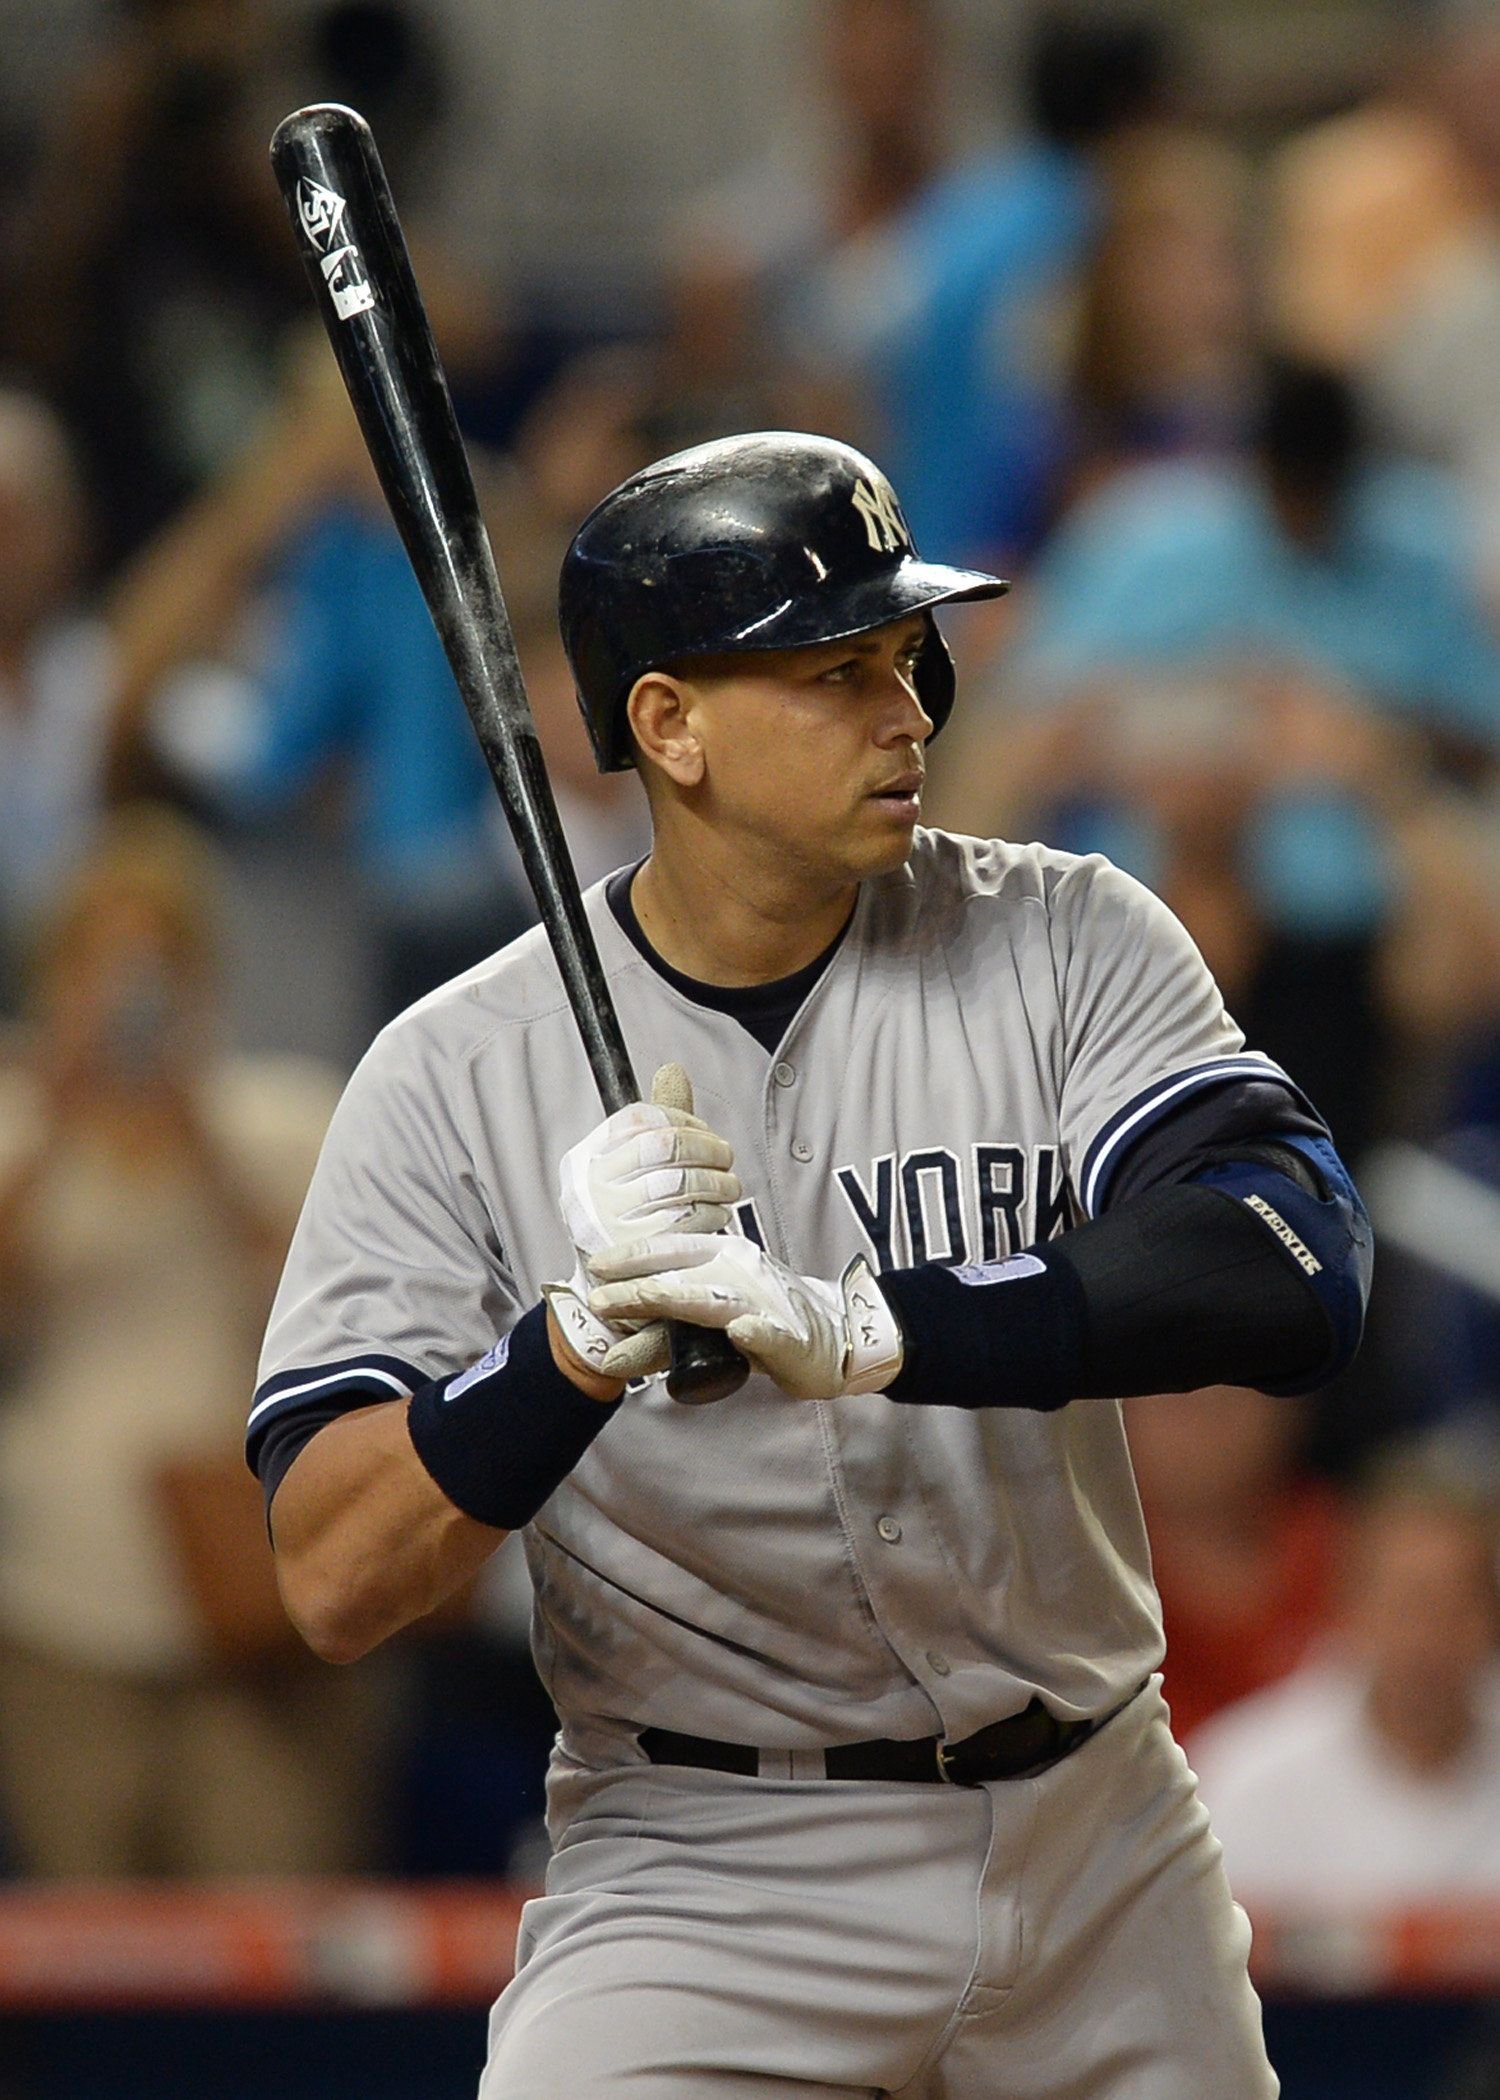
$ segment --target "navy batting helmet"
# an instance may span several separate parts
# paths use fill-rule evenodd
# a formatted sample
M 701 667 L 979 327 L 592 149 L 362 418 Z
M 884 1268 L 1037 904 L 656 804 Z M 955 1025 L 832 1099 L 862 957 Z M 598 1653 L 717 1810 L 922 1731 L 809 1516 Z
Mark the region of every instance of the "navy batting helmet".
M 674 455 L 633 475 L 599 503 L 578 530 L 563 561 L 559 622 L 600 771 L 622 770 L 633 763 L 625 706 L 641 674 L 696 656 L 786 649 L 844 639 L 945 602 L 993 597 L 1008 587 L 993 575 L 925 562 L 918 555 L 891 485 L 869 458 L 840 441 L 802 433 L 764 432 L 721 439 Z M 955 676 L 949 650 L 929 615 L 928 636 L 915 669 L 918 694 L 937 731 L 952 709 Z

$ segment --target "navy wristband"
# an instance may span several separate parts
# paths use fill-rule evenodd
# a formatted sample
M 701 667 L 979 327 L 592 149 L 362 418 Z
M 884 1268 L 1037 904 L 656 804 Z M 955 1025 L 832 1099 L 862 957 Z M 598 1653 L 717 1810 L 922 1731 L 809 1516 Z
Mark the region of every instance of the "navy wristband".
M 1084 1312 L 1082 1288 L 1072 1270 L 1035 1251 L 997 1263 L 970 1265 L 960 1270 L 937 1264 L 883 1273 L 878 1283 L 900 1322 L 906 1346 L 902 1370 L 885 1390 L 888 1398 L 909 1403 L 975 1408 L 1000 1405 L 1051 1411 L 1071 1400 L 1078 1391 Z
M 442 1492 L 466 1515 L 502 1531 L 518 1530 L 532 1518 L 574 1468 L 615 1411 L 617 1403 L 599 1402 L 580 1391 L 557 1366 L 551 1351 L 544 1304 L 530 1309 L 481 1361 L 468 1370 L 421 1386 L 412 1396 L 407 1416 L 409 1436 L 424 1466 Z

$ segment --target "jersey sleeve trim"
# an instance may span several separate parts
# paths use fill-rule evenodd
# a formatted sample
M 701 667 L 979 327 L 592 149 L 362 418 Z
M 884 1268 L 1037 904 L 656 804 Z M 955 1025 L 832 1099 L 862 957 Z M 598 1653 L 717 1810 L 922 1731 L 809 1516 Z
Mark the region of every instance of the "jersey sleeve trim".
M 1249 1079 L 1268 1080 L 1283 1087 L 1302 1105 L 1315 1114 L 1291 1078 L 1264 1053 L 1244 1052 L 1191 1066 L 1158 1080 L 1128 1101 L 1103 1124 L 1087 1148 L 1078 1180 L 1079 1200 L 1087 1217 L 1096 1217 L 1105 1205 L 1111 1180 L 1128 1150 L 1152 1125 L 1191 1094 L 1231 1082 Z
M 373 1399 L 406 1398 L 430 1375 L 394 1357 L 374 1353 L 330 1365 L 294 1369 L 273 1375 L 257 1388 L 247 1423 L 248 1452 L 253 1467 L 256 1448 L 270 1421 L 307 1405 L 325 1406 L 340 1393 Z

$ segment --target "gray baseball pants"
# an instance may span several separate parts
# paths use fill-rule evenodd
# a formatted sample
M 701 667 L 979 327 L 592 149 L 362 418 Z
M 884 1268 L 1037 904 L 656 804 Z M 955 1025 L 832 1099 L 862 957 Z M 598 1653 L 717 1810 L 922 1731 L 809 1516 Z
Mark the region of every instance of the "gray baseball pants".
M 1107 1727 L 1043 1775 L 973 1788 L 752 1778 L 665 1766 L 563 1775 L 553 1805 L 563 1824 L 544 1894 L 523 1913 L 516 1978 L 495 2006 L 480 2100 L 829 2100 L 849 2095 L 932 2100 L 1273 2100 L 1279 2089 L 1263 2047 L 1259 2007 L 1247 1977 L 1248 1923 L 1232 1901 L 1205 1813 L 1154 1683 Z

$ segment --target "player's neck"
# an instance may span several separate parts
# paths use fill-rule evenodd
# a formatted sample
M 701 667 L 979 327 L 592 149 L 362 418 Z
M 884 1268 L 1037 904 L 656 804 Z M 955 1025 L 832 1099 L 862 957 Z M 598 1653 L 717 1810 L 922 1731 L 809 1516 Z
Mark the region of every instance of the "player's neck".
M 753 875 L 713 859 L 664 854 L 658 847 L 634 878 L 630 897 L 640 928 L 656 953 L 672 968 L 703 983 L 729 987 L 769 983 L 791 975 L 817 959 L 837 937 L 853 908 L 858 884 L 815 886 L 788 870 L 758 871 Z

